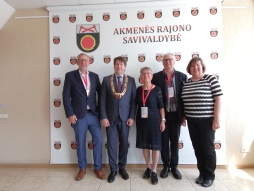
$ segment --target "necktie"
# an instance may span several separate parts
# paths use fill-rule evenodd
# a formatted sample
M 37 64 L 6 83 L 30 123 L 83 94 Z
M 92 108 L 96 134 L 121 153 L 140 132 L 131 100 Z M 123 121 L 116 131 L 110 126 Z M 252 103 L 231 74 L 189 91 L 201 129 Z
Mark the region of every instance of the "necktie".
M 88 87 L 88 84 L 87 75 L 84 76 L 82 75 L 83 80 L 86 87 Z
M 121 76 L 117 76 L 118 80 L 117 85 L 118 83 L 118 92 L 121 92 L 122 86 L 120 78 L 121 80 Z

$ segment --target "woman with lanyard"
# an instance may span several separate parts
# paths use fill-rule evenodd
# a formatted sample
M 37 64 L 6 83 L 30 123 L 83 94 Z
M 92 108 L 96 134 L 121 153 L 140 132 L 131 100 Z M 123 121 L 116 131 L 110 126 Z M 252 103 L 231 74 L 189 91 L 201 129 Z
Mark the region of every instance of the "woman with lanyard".
M 143 175 L 143 179 L 147 179 L 151 177 L 151 183 L 155 185 L 158 183 L 158 179 L 156 171 L 160 153 L 162 146 L 161 137 L 161 133 L 165 128 L 165 117 L 163 101 L 162 95 L 160 87 L 153 85 L 151 82 L 153 75 L 151 70 L 149 67 L 145 67 L 140 70 L 140 82 L 144 84 L 137 88 L 136 99 L 137 106 L 138 106 L 136 118 L 137 133 L 136 142 L 136 147 L 142 149 L 143 149 L 143 153 L 146 163 L 147 168 Z M 152 165 L 150 165 L 150 150 L 152 150 Z

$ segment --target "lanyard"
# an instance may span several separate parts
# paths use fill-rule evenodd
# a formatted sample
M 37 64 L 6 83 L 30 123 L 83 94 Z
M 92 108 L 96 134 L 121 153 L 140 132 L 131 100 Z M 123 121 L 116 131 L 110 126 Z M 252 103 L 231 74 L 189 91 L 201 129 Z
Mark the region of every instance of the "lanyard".
M 143 105 L 145 108 L 145 104 L 148 97 L 150 93 L 153 86 L 152 84 L 146 96 L 144 96 L 144 88 L 142 85 L 142 99 Z
M 82 76 L 84 83 L 87 89 L 88 87 L 88 83 L 87 74 L 84 76 L 83 74 Z
M 168 84 L 169 85 L 171 80 L 171 76 L 168 76 L 167 74 Z

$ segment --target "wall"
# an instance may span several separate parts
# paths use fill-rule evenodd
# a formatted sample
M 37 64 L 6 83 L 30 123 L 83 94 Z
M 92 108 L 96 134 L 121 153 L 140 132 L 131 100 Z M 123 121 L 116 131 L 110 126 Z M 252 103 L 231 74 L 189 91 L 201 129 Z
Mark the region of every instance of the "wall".
M 36 15 L 48 15 L 48 12 L 42 9 L 35 9 L 33 10 L 20 10 L 15 13 L 0 32 L 0 104 L 5 104 L 5 108 L 0 108 L 0 113 L 8 113 L 8 119 L 0 119 L 0 164 L 48 164 L 50 159 L 49 102 L 49 36 L 48 19 L 29 19 L 15 20 L 15 17 Z M 248 166 L 254 166 L 254 147 L 253 138 L 254 134 L 252 126 L 251 116 L 253 105 L 252 99 L 251 86 L 252 74 L 251 65 L 253 62 L 251 56 L 254 49 L 254 4 L 253 0 L 247 0 L 243 1 L 237 0 L 225 0 L 221 6 L 245 6 L 248 8 L 242 9 L 223 9 L 224 53 L 224 62 L 222 63 L 224 68 L 224 82 L 223 86 L 224 98 L 224 118 L 226 130 L 227 161 L 229 165 Z M 249 147 L 249 152 L 245 154 L 241 153 L 241 146 Z

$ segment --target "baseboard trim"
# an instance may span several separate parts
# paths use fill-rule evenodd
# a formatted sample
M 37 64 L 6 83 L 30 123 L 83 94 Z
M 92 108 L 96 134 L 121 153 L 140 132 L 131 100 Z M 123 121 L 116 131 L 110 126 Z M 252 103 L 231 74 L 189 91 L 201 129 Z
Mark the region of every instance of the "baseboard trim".
M 78 167 L 77 164 L 0 164 L 0 168 L 76 168 Z M 128 164 L 127 163 L 126 168 L 146 168 L 146 165 L 144 164 Z M 195 164 L 182 164 L 178 165 L 178 168 L 197 168 L 197 165 Z M 237 169 L 254 168 L 254 165 L 237 165 L 236 167 Z M 217 165 L 216 168 L 219 169 L 225 169 L 230 168 L 226 165 Z M 103 164 L 102 167 L 105 168 L 109 168 L 109 165 L 107 164 Z M 92 164 L 88 164 L 87 168 L 92 168 L 93 166 Z M 162 168 L 162 165 L 160 164 L 159 163 L 158 168 Z

